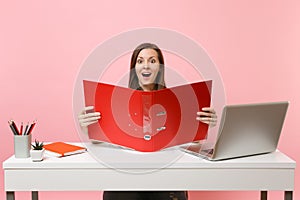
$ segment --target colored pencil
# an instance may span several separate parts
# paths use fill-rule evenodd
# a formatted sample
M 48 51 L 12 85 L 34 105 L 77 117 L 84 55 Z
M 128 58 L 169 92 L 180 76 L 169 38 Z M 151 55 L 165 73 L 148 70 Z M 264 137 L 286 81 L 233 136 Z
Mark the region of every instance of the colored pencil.
M 12 125 L 14 128 L 18 136 L 19 134 L 20 136 L 20 133 L 14 121 L 15 120 L 11 120 Z
M 18 135 L 18 134 L 14 128 L 11 122 L 12 121 L 8 121 L 10 127 L 14 135 Z
M 34 121 L 30 126 L 29 130 L 28 131 L 27 135 L 31 134 L 32 130 L 34 127 L 36 123 L 36 121 Z
M 20 133 L 18 134 L 22 135 L 23 131 L 23 123 L 22 121 L 20 129 Z

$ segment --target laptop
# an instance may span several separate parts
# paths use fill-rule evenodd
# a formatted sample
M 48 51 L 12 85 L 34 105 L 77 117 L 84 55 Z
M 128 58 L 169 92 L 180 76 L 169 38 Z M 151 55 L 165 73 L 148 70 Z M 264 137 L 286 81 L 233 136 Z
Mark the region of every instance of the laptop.
M 269 153 L 276 150 L 285 118 L 289 102 L 271 102 L 269 103 L 233 105 L 226 105 L 223 109 L 217 140 L 213 148 L 209 148 L 205 147 L 205 144 L 191 143 L 187 145 L 181 146 L 181 150 L 206 159 L 214 161 L 247 156 Z

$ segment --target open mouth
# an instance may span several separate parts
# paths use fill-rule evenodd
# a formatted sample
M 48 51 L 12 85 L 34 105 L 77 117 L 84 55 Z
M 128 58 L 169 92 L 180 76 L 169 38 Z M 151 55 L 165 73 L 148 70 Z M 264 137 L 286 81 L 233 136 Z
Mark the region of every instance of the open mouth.
M 150 77 L 152 73 L 147 73 L 149 72 L 145 73 L 142 73 L 142 76 L 145 77 Z

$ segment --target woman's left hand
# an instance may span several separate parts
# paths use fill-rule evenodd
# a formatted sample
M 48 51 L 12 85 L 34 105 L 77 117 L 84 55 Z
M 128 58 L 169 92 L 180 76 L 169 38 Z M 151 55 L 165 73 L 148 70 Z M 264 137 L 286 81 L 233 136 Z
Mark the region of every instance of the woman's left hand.
M 208 124 L 210 127 L 214 127 L 217 123 L 217 117 L 216 113 L 214 109 L 210 107 L 206 107 L 202 108 L 202 111 L 197 112 L 197 115 L 196 120 L 197 120 L 204 123 Z

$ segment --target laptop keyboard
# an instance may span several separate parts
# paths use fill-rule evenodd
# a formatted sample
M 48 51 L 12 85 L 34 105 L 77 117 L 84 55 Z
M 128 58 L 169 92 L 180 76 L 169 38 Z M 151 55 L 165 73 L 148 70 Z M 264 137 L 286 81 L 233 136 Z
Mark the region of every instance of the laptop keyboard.
M 205 149 L 201 150 L 203 153 L 211 155 L 213 154 L 214 149 Z

